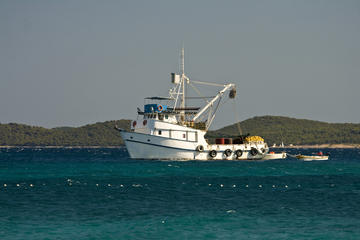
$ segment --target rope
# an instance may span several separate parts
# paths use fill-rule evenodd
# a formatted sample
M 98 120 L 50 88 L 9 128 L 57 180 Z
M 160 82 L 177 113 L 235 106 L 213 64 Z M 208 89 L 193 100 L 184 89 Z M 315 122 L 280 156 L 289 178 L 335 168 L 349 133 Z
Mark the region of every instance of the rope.
M 236 118 L 237 124 L 236 123 L 238 131 L 240 136 L 242 135 L 242 130 L 240 126 L 240 124 L 239 115 L 237 111 L 235 99 L 233 99 L 233 103 L 234 113 Z
M 189 84 L 194 90 L 195 90 L 202 100 L 203 100 L 208 103 L 208 99 L 207 101 L 206 97 L 202 96 L 201 92 L 192 84 L 191 83 L 190 81 Z

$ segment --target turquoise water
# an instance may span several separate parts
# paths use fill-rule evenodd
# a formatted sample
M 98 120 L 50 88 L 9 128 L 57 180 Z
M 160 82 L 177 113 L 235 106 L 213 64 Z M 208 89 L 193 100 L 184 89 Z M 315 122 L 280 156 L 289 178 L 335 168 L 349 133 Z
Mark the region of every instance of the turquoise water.
M 257 162 L 229 161 L 188 162 L 174 161 L 150 161 L 129 159 L 125 149 L 0 149 L 0 239 L 198 239 L 360 239 L 360 150 L 352 149 L 322 150 L 331 154 L 329 161 L 304 162 L 292 159 Z M 302 149 L 302 153 L 310 153 L 314 150 Z M 300 150 L 288 150 L 294 155 Z

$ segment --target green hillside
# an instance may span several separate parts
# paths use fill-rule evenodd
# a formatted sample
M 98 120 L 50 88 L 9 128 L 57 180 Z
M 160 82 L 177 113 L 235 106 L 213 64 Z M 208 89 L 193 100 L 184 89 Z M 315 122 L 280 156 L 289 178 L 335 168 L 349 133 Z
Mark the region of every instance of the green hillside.
M 285 145 L 292 144 L 296 145 L 303 144 L 338 144 L 342 143 L 347 144 L 360 144 L 360 124 L 344 123 L 329 123 L 317 121 L 276 116 L 263 116 L 261 117 L 256 117 L 240 122 L 240 126 L 243 133 L 244 134 L 250 133 L 252 135 L 258 135 L 263 137 L 267 143 L 271 145 L 274 143 L 278 144 L 283 141 Z M 209 132 L 208 137 L 223 136 L 232 136 L 239 135 L 238 127 L 234 124 L 215 131 Z
M 307 144 L 360 144 L 360 124 L 353 124 L 347 123 L 343 124 L 335 123 L 330 123 L 308 120 L 274 116 L 263 116 L 261 117 L 255 117 L 241 122 L 240 126 L 243 134 L 260 135 L 270 146 L 274 143 L 278 144 L 283 141 L 285 145 L 292 144 L 296 145 Z M 124 144 L 119 133 L 114 128 L 115 125 L 125 129 L 130 129 L 130 120 L 119 120 L 99 123 L 91 124 L 76 128 L 70 127 L 64 127 L 49 129 L 13 123 L 5 124 L 0 124 L 0 146 L 101 146 L 116 146 Z M 234 124 L 215 131 L 210 131 L 206 136 L 210 138 L 221 137 L 229 137 L 239 135 L 237 124 Z
M 118 131 L 113 128 L 116 124 L 119 128 L 130 129 L 130 120 L 119 120 L 117 121 L 107 121 L 107 122 L 91 124 L 76 128 L 68 127 L 64 127 L 49 129 L 21 124 L 12 123 L 6 124 L 0 124 L 0 145 L 19 146 L 115 146 L 123 144 L 123 142 Z

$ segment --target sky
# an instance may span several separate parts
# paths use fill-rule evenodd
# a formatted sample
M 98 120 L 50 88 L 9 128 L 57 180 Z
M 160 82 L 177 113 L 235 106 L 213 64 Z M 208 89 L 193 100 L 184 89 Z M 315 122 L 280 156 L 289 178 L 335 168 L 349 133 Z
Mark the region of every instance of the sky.
M 170 73 L 179 71 L 179 59 L 181 47 L 185 46 L 185 73 L 191 79 L 222 83 L 235 83 L 237 87 L 236 103 L 225 104 L 217 116 L 212 128 L 218 128 L 256 116 L 270 115 L 283 116 L 331 122 L 347 122 L 360 123 L 360 1 L 313 0 L 295 1 L 288 0 L 260 1 L 214 1 L 210 0 L 118 1 L 68 0 L 58 1 L 36 0 L 0 0 L 0 123 L 13 122 L 45 127 L 76 126 L 117 119 L 136 119 L 136 109 L 144 104 L 143 98 L 149 96 L 166 95 L 171 86 Z

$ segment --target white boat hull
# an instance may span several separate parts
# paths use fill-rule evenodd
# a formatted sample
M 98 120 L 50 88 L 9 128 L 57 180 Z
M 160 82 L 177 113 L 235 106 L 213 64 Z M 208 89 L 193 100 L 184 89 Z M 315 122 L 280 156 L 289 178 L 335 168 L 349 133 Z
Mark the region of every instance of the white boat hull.
M 124 141 L 129 154 L 131 158 L 138 159 L 172 160 L 261 160 L 266 154 L 268 150 L 267 146 L 264 144 L 223 144 L 219 145 L 215 144 L 207 145 L 203 145 L 204 149 L 201 151 L 196 150 L 200 143 L 168 138 L 135 132 L 119 131 Z M 250 153 L 251 148 L 255 148 L 259 150 L 259 154 L 255 155 L 255 156 Z M 243 152 L 242 157 L 237 157 L 234 152 L 239 149 Z M 211 157 L 209 153 L 213 150 L 217 151 L 216 157 Z M 225 150 L 231 149 L 231 154 L 228 156 L 225 155 Z
M 299 156 L 295 156 L 300 160 L 307 161 L 321 161 L 328 160 L 329 156 L 313 156 L 301 155 L 297 155 Z
M 262 160 L 271 160 L 280 159 L 284 159 L 288 156 L 287 155 L 284 151 L 283 153 L 270 153 L 266 154 Z

